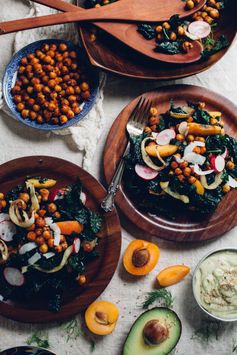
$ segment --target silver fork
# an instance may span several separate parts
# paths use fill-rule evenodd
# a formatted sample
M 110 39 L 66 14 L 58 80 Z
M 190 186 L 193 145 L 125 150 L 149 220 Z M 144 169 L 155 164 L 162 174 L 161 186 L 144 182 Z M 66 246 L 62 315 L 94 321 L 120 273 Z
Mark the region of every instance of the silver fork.
M 148 117 L 150 109 L 153 103 L 148 99 L 141 97 L 138 102 L 134 109 L 130 115 L 129 120 L 126 126 L 126 131 L 129 136 L 137 136 L 142 134 L 144 128 L 144 124 Z M 130 144 L 129 139 L 127 145 L 118 165 L 114 175 L 108 188 L 108 192 L 105 198 L 101 204 L 102 209 L 106 212 L 110 212 L 114 207 L 114 203 L 115 197 L 120 185 L 124 170 L 125 164 L 124 158 L 128 153 L 130 148 Z

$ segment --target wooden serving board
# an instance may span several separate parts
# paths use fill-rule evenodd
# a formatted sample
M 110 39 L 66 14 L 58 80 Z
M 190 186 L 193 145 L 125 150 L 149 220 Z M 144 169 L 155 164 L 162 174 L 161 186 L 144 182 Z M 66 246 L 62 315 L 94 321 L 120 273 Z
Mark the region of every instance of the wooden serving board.
M 39 323 L 43 323 L 62 320 L 70 317 L 83 310 L 99 296 L 108 285 L 115 271 L 119 259 L 121 246 L 121 232 L 119 220 L 115 208 L 111 213 L 103 215 L 105 221 L 102 236 L 99 243 L 98 250 L 100 256 L 87 264 L 85 274 L 88 280 L 86 284 L 78 287 L 65 294 L 63 306 L 58 313 L 49 312 L 45 303 L 33 302 L 29 304 L 25 304 L 10 302 L 0 302 L 0 314 L 12 319 L 24 322 Z M 74 183 L 78 176 L 82 182 L 83 190 L 87 196 L 86 206 L 103 214 L 99 206 L 107 192 L 98 181 L 88 173 L 78 166 L 62 159 L 45 156 L 31 156 L 13 160 L 1 165 L 0 170 L 0 191 L 5 193 L 17 185 L 23 183 L 27 175 L 36 176 L 41 176 L 56 179 L 57 183 L 56 187 L 62 187 Z
M 237 225 L 237 189 L 233 190 L 223 198 L 216 211 L 211 216 L 199 218 L 192 218 L 186 214 L 176 216 L 175 220 L 158 216 L 151 215 L 140 211 L 130 197 L 125 185 L 124 181 L 116 197 L 116 204 L 129 220 L 146 232 L 161 238 L 178 242 L 188 242 L 209 240 L 220 236 Z M 176 85 L 164 87 L 155 91 L 148 92 L 141 95 L 152 100 L 154 106 L 158 107 L 159 113 L 164 113 L 169 109 L 171 97 L 177 105 L 183 105 L 187 103 L 187 100 L 195 102 L 200 101 L 206 102 L 207 110 L 222 112 L 226 133 L 237 138 L 237 107 L 227 99 L 213 92 L 198 86 L 186 85 Z M 115 171 L 117 165 L 124 150 L 127 140 L 125 132 L 125 127 L 131 113 L 137 102 L 138 98 L 129 103 L 119 115 L 112 126 L 108 135 L 104 151 L 104 173 L 107 184 L 109 184 Z
M 89 60 L 92 65 L 106 71 L 119 75 L 131 78 L 153 80 L 160 80 L 175 79 L 185 77 L 199 73 L 209 68 L 222 58 L 224 54 L 228 51 L 229 47 L 221 51 L 204 61 L 187 64 L 171 64 L 159 62 L 148 58 L 140 54 L 139 55 L 128 47 L 104 32 L 98 34 L 96 42 L 92 42 L 90 38 L 91 26 L 86 25 L 78 28 L 81 39 Z M 235 0 L 229 0 L 229 6 L 222 12 L 217 31 L 215 33 L 215 39 L 221 35 L 225 35 L 231 45 L 236 35 L 237 25 L 236 21 L 237 3 Z M 118 24 L 123 32 L 126 25 L 126 32 L 136 31 L 138 27 L 134 24 L 130 24 L 130 29 L 128 29 L 126 24 Z M 83 6 L 84 0 L 77 0 L 78 6 Z

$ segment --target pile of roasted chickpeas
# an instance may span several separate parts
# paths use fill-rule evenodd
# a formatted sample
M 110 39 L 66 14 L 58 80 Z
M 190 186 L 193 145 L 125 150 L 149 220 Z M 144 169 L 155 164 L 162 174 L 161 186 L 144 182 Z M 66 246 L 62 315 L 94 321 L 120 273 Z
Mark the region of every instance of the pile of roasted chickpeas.
M 87 78 L 78 65 L 78 57 L 76 51 L 69 51 L 67 44 L 61 43 L 58 45 L 44 43 L 42 47 L 22 58 L 21 58 L 16 82 L 11 92 L 17 109 L 20 113 L 23 119 L 29 119 L 40 124 L 47 123 L 53 125 L 63 125 L 80 113 L 80 103 L 90 98 L 90 87 Z
M 198 21 L 204 21 L 210 24 L 214 24 L 212 23 L 217 20 L 220 16 L 220 12 L 219 11 L 221 8 L 221 3 L 217 1 L 213 0 L 208 0 L 206 5 L 203 6 L 201 10 L 196 12 L 193 16 L 193 20 Z

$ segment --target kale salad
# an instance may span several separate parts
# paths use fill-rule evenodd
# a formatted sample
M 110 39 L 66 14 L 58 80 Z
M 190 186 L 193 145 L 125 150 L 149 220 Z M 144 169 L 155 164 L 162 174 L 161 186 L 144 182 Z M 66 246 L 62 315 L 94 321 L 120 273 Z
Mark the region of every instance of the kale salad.
M 205 109 L 205 102 L 188 102 L 186 106 L 178 107 L 172 100 L 169 110 L 159 115 L 156 107 L 150 109 L 150 117 L 143 133 L 135 137 L 130 137 L 130 153 L 125 157 L 126 165 L 124 179 L 125 188 L 140 210 L 157 215 L 163 215 L 173 218 L 179 213 L 190 211 L 192 215 L 197 217 L 213 213 L 224 196 L 237 186 L 237 141 L 232 137 L 226 134 L 221 112 L 211 112 Z
M 57 180 L 40 177 L 26 177 L 24 183 L 15 187 L 5 195 L 0 192 L 0 291 L 1 299 L 18 301 L 26 303 L 34 300 L 47 301 L 49 311 L 59 311 L 65 291 L 86 283 L 86 266 L 93 258 L 98 257 L 97 247 L 98 241 L 97 235 L 101 229 L 103 220 L 100 215 L 86 207 L 86 195 L 82 190 L 82 186 L 79 178 L 73 185 L 56 188 Z

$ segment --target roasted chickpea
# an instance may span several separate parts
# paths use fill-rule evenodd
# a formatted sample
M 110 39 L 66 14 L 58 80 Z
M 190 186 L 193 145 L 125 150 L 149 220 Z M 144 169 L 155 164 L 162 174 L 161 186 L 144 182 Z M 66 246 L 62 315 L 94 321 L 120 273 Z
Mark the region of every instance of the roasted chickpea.
M 67 242 L 65 242 L 61 244 L 62 250 L 65 251 L 68 247 L 68 246 Z
M 229 192 L 231 189 L 231 187 L 229 185 L 225 184 L 222 189 L 225 194 Z
M 43 232 L 43 235 L 44 239 L 49 240 L 51 238 L 52 238 L 51 232 L 46 230 L 46 231 Z
M 30 199 L 30 197 L 28 193 L 20 193 L 19 195 L 19 199 L 23 200 L 26 204 Z
M 66 44 L 62 43 L 59 45 L 59 50 L 60 52 L 64 52 L 67 51 L 68 48 Z
M 187 167 L 188 167 L 188 163 L 189 162 L 185 161 L 183 162 L 179 165 L 181 169 L 183 169 Z
M 40 49 L 44 52 L 50 51 L 49 50 L 50 48 L 48 44 L 43 44 L 42 48 Z
M 63 56 L 60 54 L 56 54 L 55 59 L 57 62 L 62 62 L 63 60 Z
M 176 33 L 175 32 L 171 32 L 169 36 L 170 40 L 172 41 L 176 41 L 177 37 Z
M 40 227 L 44 227 L 46 224 L 45 219 L 41 217 L 38 217 L 36 220 L 36 226 Z
M 58 219 L 62 217 L 61 216 L 60 212 L 56 211 L 53 215 L 54 217 Z
M 162 25 L 163 28 L 167 30 L 170 30 L 171 27 L 169 23 L 168 22 L 164 22 Z
M 78 67 L 77 63 L 72 63 L 70 68 L 72 71 L 76 71 L 78 68 Z
M 62 87 L 59 85 L 55 85 L 54 89 L 57 93 L 58 92 L 62 91 Z
M 39 249 L 42 254 L 43 252 L 43 254 L 48 252 L 48 246 L 45 242 L 44 244 L 40 245 Z
M 72 59 L 76 59 L 77 57 L 77 53 L 75 51 L 71 51 L 69 54 L 69 55 Z
M 56 117 L 52 117 L 51 122 L 56 125 L 57 124 L 59 124 L 59 119 Z
M 73 111 L 71 110 L 70 109 L 67 113 L 67 118 L 70 119 L 74 118 L 75 115 Z
M 194 184 L 195 183 L 197 179 L 193 176 L 190 176 L 188 180 L 190 184 Z
M 189 177 L 192 171 L 191 168 L 187 167 L 185 168 L 184 168 L 183 172 L 184 176 L 185 176 Z
M 200 147 L 195 147 L 193 150 L 194 153 L 199 154 L 201 153 L 201 151 Z
M 188 135 L 187 138 L 189 142 L 193 142 L 195 139 L 196 138 L 192 135 Z
M 184 135 L 180 134 L 177 134 L 176 136 L 176 140 L 181 141 L 181 142 L 185 140 L 185 139 Z
M 54 51 L 54 53 L 57 49 L 57 45 L 55 44 L 51 44 L 50 46 L 50 50 Z
M 227 169 L 232 170 L 235 168 L 235 164 L 231 161 L 228 161 L 226 164 Z
M 83 245 L 83 250 L 86 252 L 90 252 L 94 249 L 92 243 L 86 242 L 84 242 Z
M 205 20 L 208 24 L 212 24 L 214 20 L 212 17 L 208 16 L 207 17 L 206 15 Z
M 178 168 L 179 165 L 176 161 L 172 161 L 171 164 L 171 168 L 175 170 L 177 168 Z
M 54 213 L 57 209 L 57 205 L 54 203 L 50 203 L 47 207 L 47 208 L 50 213 Z
M 17 111 L 22 112 L 20 111 L 24 110 L 25 107 L 24 103 L 20 102 L 19 104 L 18 102 L 16 109 L 17 107 Z
M 182 175 L 178 175 L 177 177 L 180 182 L 183 182 L 185 180 L 185 176 L 181 174 Z
M 66 89 L 66 94 L 69 95 L 73 95 L 75 92 L 74 88 L 72 86 L 68 86 Z
M 77 279 L 78 283 L 81 285 L 85 284 L 86 282 L 86 276 L 84 275 L 80 275 Z
M 59 119 L 60 123 L 61 124 L 65 124 L 68 120 L 67 116 L 65 115 L 61 115 Z
M 23 109 L 21 112 L 21 114 L 24 119 L 29 117 L 29 115 L 30 111 L 27 109 Z
M 61 70 L 62 74 L 65 75 L 69 73 L 69 70 L 67 66 L 63 66 Z
M 34 223 L 28 228 L 26 229 L 29 231 L 34 231 L 35 229 L 35 224 Z
M 0 209 L 2 209 L 6 207 L 7 203 L 5 200 L 0 200 Z
M 36 239 L 36 233 L 33 231 L 29 231 L 27 234 L 27 239 L 30 241 L 35 241 Z
M 28 61 L 27 57 L 23 57 L 24 58 L 21 58 L 20 62 L 22 66 L 23 64 L 25 67 L 28 63 Z
M 4 200 L 5 196 L 3 193 L 0 193 L 0 200 Z
M 51 248 L 55 247 L 54 246 L 54 238 L 49 238 L 47 241 L 48 246 Z
M 157 33 L 162 33 L 163 29 L 164 28 L 160 25 L 158 25 L 155 29 Z
M 178 26 L 177 31 L 179 36 L 183 36 L 185 33 L 185 31 L 183 27 L 182 26 Z
M 182 170 L 180 168 L 176 168 L 175 171 L 175 175 L 181 175 L 182 174 Z
M 185 41 L 182 45 L 182 47 L 184 51 L 184 52 L 188 52 L 189 50 L 193 48 L 193 44 L 191 42 Z
M 145 134 L 146 133 L 150 133 L 151 131 L 150 127 L 146 126 L 144 129 Z
M 45 242 L 45 241 L 43 237 L 41 236 L 37 237 L 36 237 L 35 241 L 38 246 L 40 246 L 46 243 Z
M 91 96 L 89 91 L 85 91 L 81 93 L 82 98 L 86 100 L 88 100 L 90 97 Z
M 61 253 L 62 251 L 62 247 L 60 244 L 59 246 L 55 246 L 54 248 L 57 253 Z
M 33 111 L 35 112 L 39 112 L 40 110 L 40 106 L 36 104 L 34 105 L 33 106 Z
M 12 89 L 12 91 L 11 89 L 12 94 L 20 94 L 21 92 L 21 87 L 17 85 L 15 85 Z

